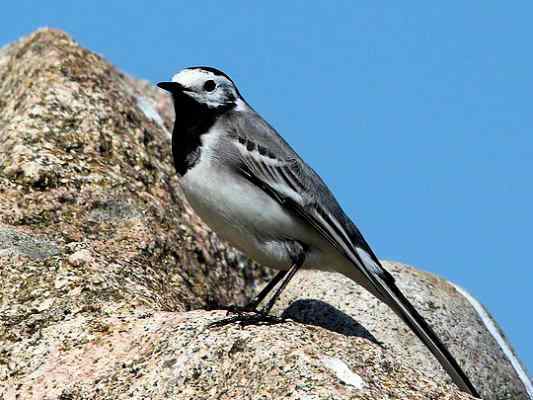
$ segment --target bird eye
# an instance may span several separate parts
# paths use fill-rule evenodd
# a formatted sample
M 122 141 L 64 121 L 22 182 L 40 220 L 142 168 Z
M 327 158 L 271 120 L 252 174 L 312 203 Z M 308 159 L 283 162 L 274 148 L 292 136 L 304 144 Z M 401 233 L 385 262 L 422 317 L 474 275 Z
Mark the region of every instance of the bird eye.
M 204 83 L 204 90 L 208 91 L 209 92 L 213 91 L 216 87 L 216 84 L 214 80 L 209 80 Z

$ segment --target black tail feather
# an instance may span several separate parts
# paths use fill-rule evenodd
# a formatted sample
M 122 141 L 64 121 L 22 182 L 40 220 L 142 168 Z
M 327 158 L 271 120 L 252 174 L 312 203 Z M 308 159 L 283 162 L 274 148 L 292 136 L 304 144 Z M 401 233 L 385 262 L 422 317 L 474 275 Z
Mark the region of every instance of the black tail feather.
M 388 282 L 383 285 L 387 292 L 384 300 L 402 319 L 429 349 L 452 378 L 460 389 L 476 397 L 480 397 L 477 391 L 455 359 L 433 330 L 416 310 L 409 300 L 403 294 L 395 284 L 394 282 Z

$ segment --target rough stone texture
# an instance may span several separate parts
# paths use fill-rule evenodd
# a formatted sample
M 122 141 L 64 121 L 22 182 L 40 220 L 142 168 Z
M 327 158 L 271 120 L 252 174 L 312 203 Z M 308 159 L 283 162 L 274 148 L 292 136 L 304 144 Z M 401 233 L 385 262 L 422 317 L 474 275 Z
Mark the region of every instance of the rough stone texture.
M 154 87 L 121 74 L 100 57 L 81 48 L 62 32 L 45 29 L 0 50 L 0 399 L 252 399 L 373 399 L 377 398 L 442 399 L 469 399 L 450 385 L 431 356 L 388 309 L 340 275 L 307 271 L 295 277 L 277 310 L 297 321 L 273 326 L 206 328 L 207 324 L 225 315 L 221 312 L 191 311 L 216 303 L 243 303 L 269 274 L 217 239 L 198 219 L 182 199 L 171 162 L 169 140 L 172 112 L 168 98 Z M 442 336 L 488 399 L 524 398 L 523 390 L 474 313 L 447 283 L 432 276 L 393 264 L 388 264 L 410 297 Z
M 16 393 L 22 398 L 49 399 L 173 399 L 373 399 L 380 398 L 409 399 L 467 399 L 472 398 L 445 384 L 436 384 L 416 370 L 405 366 L 401 360 L 365 339 L 341 335 L 321 328 L 293 323 L 271 326 L 248 327 L 244 329 L 234 326 L 207 330 L 206 325 L 222 317 L 224 313 L 199 311 L 181 313 L 141 311 L 125 314 L 110 308 L 108 316 L 91 325 L 90 333 L 80 327 L 87 323 L 76 315 L 63 322 L 60 333 L 56 329 L 42 330 L 49 343 L 33 357 L 36 364 L 29 373 L 15 380 L 8 380 L 6 398 L 15 398 Z M 76 345 L 65 343 L 67 338 Z M 61 343 L 59 350 L 52 347 Z

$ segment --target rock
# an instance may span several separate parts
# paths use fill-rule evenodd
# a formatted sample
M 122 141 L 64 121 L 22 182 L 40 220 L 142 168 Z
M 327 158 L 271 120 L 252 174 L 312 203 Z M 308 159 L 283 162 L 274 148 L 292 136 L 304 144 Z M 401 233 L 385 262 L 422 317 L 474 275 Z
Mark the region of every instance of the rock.
M 132 398 L 137 399 L 240 399 L 258 398 L 320 399 L 429 398 L 470 399 L 456 389 L 422 345 L 388 309 L 341 275 L 308 271 L 298 274 L 277 306 L 277 312 L 294 320 L 281 325 L 208 328 L 209 323 L 224 317 L 224 312 L 199 310 L 214 304 L 244 303 L 271 274 L 219 240 L 192 212 L 179 190 L 171 160 L 169 140 L 173 111 L 167 96 L 148 83 L 124 75 L 100 57 L 80 47 L 63 32 L 45 28 L 0 50 L 0 399 L 74 399 Z M 464 296 L 444 280 L 395 264 L 388 264 L 402 287 L 443 338 L 487 399 L 528 398 L 520 379 Z
M 348 337 L 321 328 L 294 323 L 269 326 L 253 326 L 241 329 L 236 325 L 213 329 L 207 329 L 207 324 L 223 317 L 224 313 L 199 311 L 184 313 L 134 311 L 126 314 L 114 310 L 107 310 L 110 316 L 88 321 L 82 316 L 73 316 L 62 324 L 61 331 L 50 329 L 44 332 L 50 343 L 47 348 L 31 348 L 26 356 L 35 362 L 31 372 L 14 380 L 8 381 L 9 389 L 4 393 L 13 398 L 17 394 L 22 398 L 48 398 L 97 399 L 120 398 L 149 399 L 273 399 L 277 398 L 298 399 L 362 399 L 389 398 L 428 399 L 432 398 L 465 399 L 472 398 L 445 384 L 437 384 L 415 369 L 405 366 L 401 360 L 365 339 L 354 336 Z M 45 351 L 62 342 L 60 350 Z M 81 340 L 78 335 L 83 332 Z
M 40 259 L 45 259 L 59 254 L 59 247 L 54 243 L 49 241 L 45 238 L 41 238 L 37 237 L 17 231 L 8 227 L 4 227 L 0 226 L 0 257 L 6 257 L 20 255 L 39 260 Z
M 94 261 L 94 259 L 91 255 L 90 251 L 86 249 L 82 249 L 74 253 L 68 257 L 68 260 L 71 265 L 76 266 L 80 266 L 89 264 Z

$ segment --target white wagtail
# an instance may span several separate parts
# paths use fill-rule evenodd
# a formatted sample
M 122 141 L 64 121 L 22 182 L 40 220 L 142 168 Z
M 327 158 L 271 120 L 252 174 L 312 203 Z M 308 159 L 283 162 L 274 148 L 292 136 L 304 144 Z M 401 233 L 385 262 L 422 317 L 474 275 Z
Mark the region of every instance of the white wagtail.
M 357 228 L 344 212 L 324 182 L 298 155 L 272 127 L 243 99 L 234 83 L 225 73 L 210 67 L 194 67 L 185 69 L 174 75 L 171 82 L 161 82 L 157 85 L 172 95 L 176 113 L 172 139 L 172 148 L 175 166 L 184 193 L 197 214 L 220 236 L 258 262 L 280 271 L 267 286 L 245 309 L 254 310 L 278 282 L 285 278 L 274 296 L 259 315 L 266 318 L 279 294 L 300 267 L 340 272 L 362 286 L 392 309 L 425 344 L 461 389 L 477 397 L 477 392 L 458 364 L 434 332 L 397 287 L 391 274 L 386 271 Z

